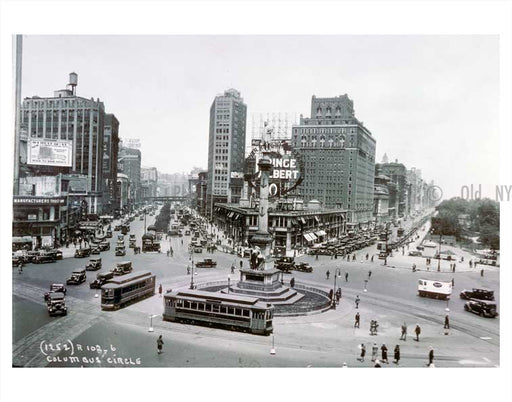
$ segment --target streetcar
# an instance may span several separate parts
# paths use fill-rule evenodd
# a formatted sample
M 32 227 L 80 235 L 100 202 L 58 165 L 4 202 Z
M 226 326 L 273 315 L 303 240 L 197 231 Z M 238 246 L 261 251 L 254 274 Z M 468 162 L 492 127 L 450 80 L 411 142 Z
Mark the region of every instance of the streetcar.
M 101 308 L 104 310 L 116 310 L 126 305 L 154 295 L 155 293 L 155 275 L 148 271 L 141 271 L 115 277 L 111 279 L 101 287 Z
M 261 302 L 258 298 L 252 297 L 218 293 L 196 290 L 181 290 L 168 293 L 164 296 L 164 308 L 163 319 L 167 321 L 173 321 L 201 325 L 213 326 L 225 329 L 249 332 L 254 334 L 267 335 L 273 332 L 272 320 L 274 313 L 274 308 L 272 304 Z

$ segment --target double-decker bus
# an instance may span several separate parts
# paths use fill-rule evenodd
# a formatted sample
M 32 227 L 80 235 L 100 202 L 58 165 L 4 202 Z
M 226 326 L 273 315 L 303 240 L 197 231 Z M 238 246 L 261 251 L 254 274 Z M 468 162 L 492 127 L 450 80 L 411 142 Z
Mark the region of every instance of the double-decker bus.
M 272 321 L 274 313 L 274 308 L 272 304 L 261 302 L 258 298 L 196 290 L 182 290 L 169 293 L 164 296 L 164 309 L 163 320 L 174 321 L 192 324 L 213 326 L 226 329 L 250 332 L 255 334 L 268 335 L 273 331 Z
M 124 306 L 155 294 L 155 275 L 148 271 L 139 271 L 115 277 L 109 280 L 101 288 L 101 308 L 104 310 L 116 310 Z

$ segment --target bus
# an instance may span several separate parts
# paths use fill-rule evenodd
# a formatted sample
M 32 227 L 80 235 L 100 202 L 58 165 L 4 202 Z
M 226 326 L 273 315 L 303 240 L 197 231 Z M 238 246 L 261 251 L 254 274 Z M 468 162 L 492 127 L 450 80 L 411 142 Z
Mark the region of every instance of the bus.
M 116 310 L 126 305 L 154 295 L 155 293 L 155 275 L 148 271 L 139 271 L 115 277 L 107 281 L 101 288 L 101 306 L 102 310 Z
M 247 332 L 262 335 L 270 335 L 273 331 L 272 321 L 274 313 L 274 308 L 272 304 L 261 302 L 258 298 L 252 297 L 218 293 L 196 290 L 181 290 L 168 293 L 164 296 L 164 308 L 163 319 L 169 321 L 211 326 L 226 329 Z

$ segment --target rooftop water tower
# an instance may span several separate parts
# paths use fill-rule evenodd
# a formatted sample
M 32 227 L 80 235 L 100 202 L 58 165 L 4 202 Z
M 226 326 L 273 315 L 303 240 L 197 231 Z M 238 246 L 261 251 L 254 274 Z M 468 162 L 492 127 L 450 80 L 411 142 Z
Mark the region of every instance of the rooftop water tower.
M 78 75 L 74 72 L 73 72 L 69 74 L 69 80 L 68 87 L 71 87 L 72 93 L 74 95 L 76 95 L 76 88 L 78 79 Z

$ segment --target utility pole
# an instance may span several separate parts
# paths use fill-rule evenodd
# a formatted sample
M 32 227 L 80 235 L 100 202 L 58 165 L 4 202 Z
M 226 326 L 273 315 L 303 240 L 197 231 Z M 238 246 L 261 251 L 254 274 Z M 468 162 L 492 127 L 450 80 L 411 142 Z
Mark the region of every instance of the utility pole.
M 14 160 L 13 195 L 19 195 L 19 180 L 20 158 L 20 134 L 21 129 L 20 125 L 21 115 L 21 97 L 22 75 L 22 35 L 16 35 L 16 65 L 15 88 L 15 142 L 14 147 L 15 151 Z

